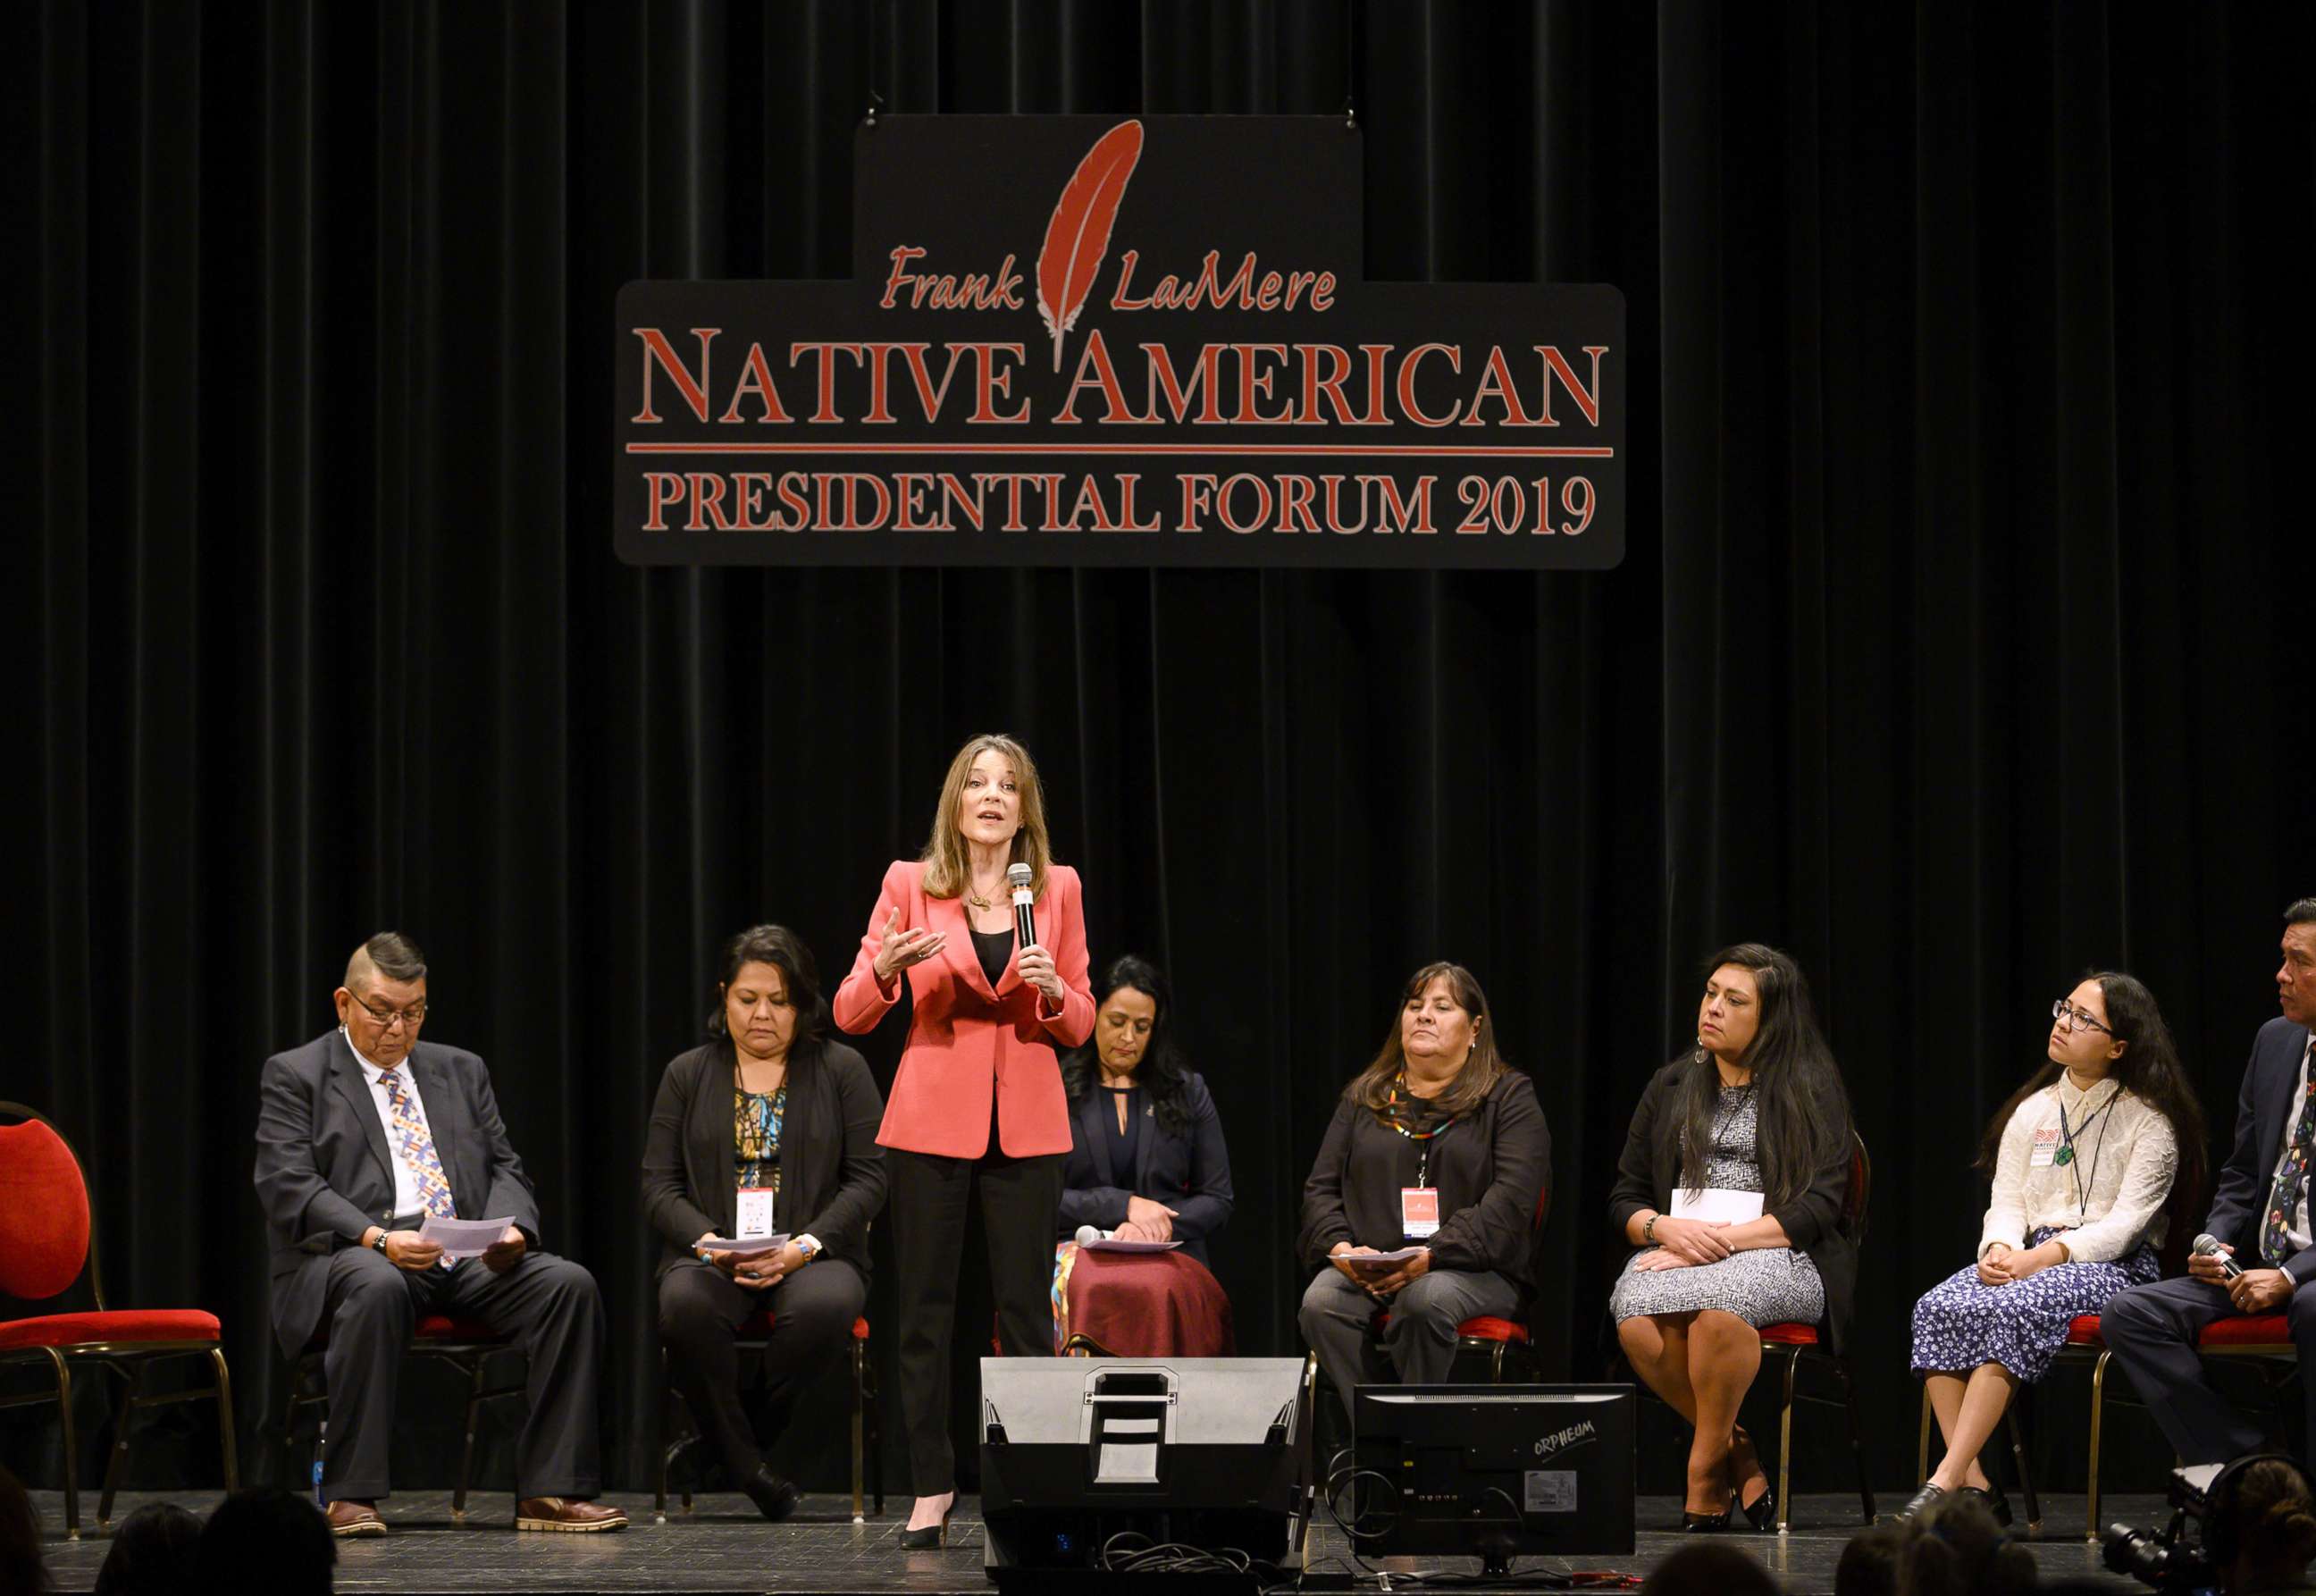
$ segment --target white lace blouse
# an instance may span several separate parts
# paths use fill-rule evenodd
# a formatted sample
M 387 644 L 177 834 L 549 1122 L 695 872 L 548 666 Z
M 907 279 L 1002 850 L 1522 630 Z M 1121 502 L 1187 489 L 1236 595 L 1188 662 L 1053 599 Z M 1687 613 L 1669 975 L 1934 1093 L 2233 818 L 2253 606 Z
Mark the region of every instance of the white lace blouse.
M 2038 1226 L 2061 1229 L 2071 1261 L 2103 1262 L 2124 1258 L 2144 1242 L 2160 1249 L 2164 1236 L 2163 1209 L 2174 1179 L 2178 1155 L 2169 1121 L 2143 1100 L 2105 1080 L 2080 1092 L 2062 1073 L 2057 1083 L 2021 1102 L 2004 1130 L 1978 1253 L 1981 1259 L 1998 1242 L 2018 1249 Z

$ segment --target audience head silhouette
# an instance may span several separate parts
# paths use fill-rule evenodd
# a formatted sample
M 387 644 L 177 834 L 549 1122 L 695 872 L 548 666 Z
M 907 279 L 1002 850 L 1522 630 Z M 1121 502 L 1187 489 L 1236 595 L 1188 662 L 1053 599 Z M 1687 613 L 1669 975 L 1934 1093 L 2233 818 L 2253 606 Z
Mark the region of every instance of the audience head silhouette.
M 137 1508 L 123 1518 L 114 1530 L 111 1544 L 94 1583 L 94 1596 L 175 1596 L 192 1591 L 195 1556 L 203 1529 L 202 1520 L 187 1509 L 173 1502 L 152 1502 Z
M 1706 1540 L 1681 1547 L 1650 1573 L 1642 1586 L 1642 1596 L 1781 1596 L 1781 1586 L 1765 1566 L 1750 1554 L 1726 1541 Z
M 263 1591 L 280 1596 L 315 1596 L 333 1591 L 336 1547 L 325 1520 L 311 1501 L 277 1487 L 243 1490 L 231 1494 L 214 1510 L 200 1538 L 193 1589 L 206 1596 Z

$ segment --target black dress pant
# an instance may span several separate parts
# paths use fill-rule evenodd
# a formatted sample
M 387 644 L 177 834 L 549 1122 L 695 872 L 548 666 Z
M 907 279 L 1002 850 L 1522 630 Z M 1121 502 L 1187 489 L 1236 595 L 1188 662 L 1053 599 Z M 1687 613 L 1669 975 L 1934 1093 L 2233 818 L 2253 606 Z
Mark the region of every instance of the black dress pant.
M 764 1357 L 764 1384 L 769 1403 L 782 1421 L 797 1395 L 837 1359 L 866 1300 L 866 1282 L 854 1264 L 824 1257 L 762 1291 L 743 1288 L 707 1262 L 685 1262 L 670 1265 L 659 1281 L 659 1331 L 667 1354 L 669 1377 L 737 1486 L 761 1465 L 762 1454 L 740 1399 L 736 1329 L 753 1313 L 769 1310 L 774 1317 Z
M 461 1261 L 447 1270 L 404 1271 L 373 1250 L 348 1246 L 330 1257 L 325 1294 L 327 1420 L 323 1479 L 325 1499 L 375 1500 L 388 1495 L 388 1451 L 399 1378 L 415 1321 L 423 1313 L 444 1313 L 481 1321 L 515 1342 L 526 1356 L 529 1412 L 517 1446 L 517 1499 L 548 1496 L 590 1498 L 601 1490 L 596 1388 L 605 1335 L 605 1317 L 594 1279 L 582 1265 L 535 1250 L 503 1273 L 493 1273 L 479 1259 Z
M 1001 1347 L 1005 1356 L 1051 1356 L 1053 1349 L 1051 1285 L 1065 1154 L 1011 1158 L 999 1151 L 993 1126 L 989 1152 L 977 1161 L 886 1148 L 901 1324 L 896 1363 L 914 1493 L 935 1496 L 955 1489 L 955 1458 L 948 1424 L 951 1393 L 950 1351 L 970 1190 L 978 1185 Z
M 2102 1336 L 2180 1458 L 2188 1465 L 2226 1461 L 2265 1446 L 2264 1426 L 2235 1408 L 2212 1386 L 2196 1344 L 2205 1326 L 2236 1314 L 2228 1294 L 2217 1285 L 2187 1278 L 2175 1278 L 2127 1289 L 2110 1299 L 2101 1315 Z M 2316 1444 L 2316 1281 L 2297 1288 L 2285 1308 L 2289 1335 L 2297 1349 L 2311 1446 Z

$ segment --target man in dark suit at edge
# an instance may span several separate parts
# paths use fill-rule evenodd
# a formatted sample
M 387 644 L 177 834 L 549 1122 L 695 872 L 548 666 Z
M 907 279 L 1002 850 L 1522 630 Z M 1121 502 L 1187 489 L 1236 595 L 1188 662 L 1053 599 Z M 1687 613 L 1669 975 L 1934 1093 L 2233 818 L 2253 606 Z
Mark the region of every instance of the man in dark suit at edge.
M 2189 1465 L 2230 1460 L 2265 1445 L 2262 1429 L 2212 1389 L 2195 1348 L 2203 1327 L 2230 1315 L 2284 1313 L 2299 1356 L 2312 1436 L 2316 1436 L 2316 1234 L 2312 1234 L 2309 1177 L 2316 1139 L 2316 896 L 2297 900 L 2285 911 L 2281 964 L 2276 974 L 2281 1015 L 2259 1030 L 2243 1079 L 2232 1149 L 2220 1174 L 2206 1227 L 2243 1271 L 2231 1279 L 2219 1256 L 2191 1256 L 2188 1277 L 2127 1289 L 2111 1300 L 2102 1316 L 2104 1337 L 2183 1460 Z
M 482 1060 L 460 1049 L 417 1040 L 426 1007 L 426 967 L 416 945 L 396 932 L 380 932 L 354 952 L 334 998 L 339 1027 L 264 1064 L 254 1178 L 271 1236 L 271 1315 L 279 1342 L 291 1359 L 323 1334 L 329 1422 L 321 1485 L 332 1531 L 340 1537 L 387 1533 L 374 1503 L 388 1493 L 387 1457 L 398 1374 L 415 1319 L 429 1311 L 480 1320 L 517 1342 L 527 1356 L 530 1413 L 518 1446 L 516 1529 L 596 1532 L 625 1528 L 626 1515 L 591 1500 L 601 1488 L 595 1391 L 606 1328 L 596 1282 L 582 1266 L 538 1250 L 539 1221 L 533 1189 L 506 1135 Z M 427 1217 L 509 1219 L 509 1226 L 483 1256 L 448 1263 L 418 1230 Z

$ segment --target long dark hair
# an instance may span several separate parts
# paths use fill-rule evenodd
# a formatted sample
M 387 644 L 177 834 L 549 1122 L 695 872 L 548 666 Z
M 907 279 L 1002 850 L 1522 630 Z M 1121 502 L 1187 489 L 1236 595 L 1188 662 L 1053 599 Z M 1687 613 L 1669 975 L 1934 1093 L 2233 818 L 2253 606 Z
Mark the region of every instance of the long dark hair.
M 801 1057 L 825 1032 L 830 1014 L 820 988 L 816 963 L 808 945 L 794 932 L 781 925 L 766 923 L 752 927 L 734 936 L 725 947 L 706 1024 L 710 1038 L 728 1039 L 725 998 L 729 986 L 748 962 L 766 963 L 782 971 L 788 998 L 797 1015 L 790 1052 Z
M 1155 1008 L 1150 1036 L 1133 1079 L 1148 1093 L 1147 1101 L 1159 1125 L 1171 1135 L 1182 1135 L 1189 1129 L 1189 1074 L 1172 1037 L 1173 998 L 1169 980 L 1155 963 L 1135 954 L 1120 955 L 1105 968 L 1097 987 L 1097 1013 L 1119 989 L 1131 989 L 1150 997 Z M 1068 1052 L 1060 1063 L 1068 1101 L 1080 1103 L 1093 1091 L 1100 1078 L 1095 1045 L 1090 1042 Z
M 1416 970 L 1403 988 L 1385 1036 L 1376 1055 L 1346 1090 L 1346 1096 L 1377 1113 L 1387 1108 L 1394 1084 L 1405 1068 L 1401 1038 L 1401 1018 L 1407 1004 L 1423 994 L 1435 979 L 1447 979 L 1456 1003 L 1473 1016 L 1475 1042 L 1451 1084 L 1432 1101 L 1435 1112 L 1453 1119 L 1476 1107 L 1510 1069 L 1496 1045 L 1495 1030 L 1485 995 L 1472 971 L 1458 964 L 1439 960 Z
M 1752 976 L 1759 1001 L 1758 1029 L 1741 1062 L 1750 1070 L 1758 1105 L 1756 1156 L 1760 1167 L 1766 1208 L 1779 1208 L 1808 1189 L 1820 1167 L 1847 1155 L 1852 1133 L 1846 1094 L 1838 1066 L 1817 1022 L 1805 976 L 1793 957 L 1767 944 L 1749 942 L 1723 949 L 1704 964 L 1705 977 L 1725 966 L 1743 968 Z M 1705 1187 L 1722 1082 L 1711 1052 L 1700 1046 L 1692 1054 L 1681 1084 L 1681 1185 L 1691 1191 Z
M 2187 1234 L 2200 1208 L 2205 1172 L 2205 1128 L 2198 1100 L 2178 1057 L 2176 1045 L 2151 992 L 2133 976 L 2117 971 L 2088 971 L 2080 979 L 2098 982 L 2114 1040 L 2124 1044 L 2124 1052 L 2109 1062 L 2108 1077 L 2164 1116 L 2170 1125 L 2178 1153 L 2175 1175 L 2165 1208 L 2168 1239 Z M 2004 1131 L 2020 1105 L 2057 1081 L 2064 1065 L 2048 1059 L 2000 1107 L 1982 1134 L 1976 1168 L 1990 1179 L 1995 1172 Z

